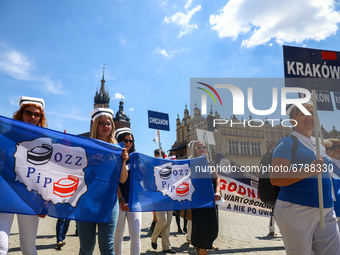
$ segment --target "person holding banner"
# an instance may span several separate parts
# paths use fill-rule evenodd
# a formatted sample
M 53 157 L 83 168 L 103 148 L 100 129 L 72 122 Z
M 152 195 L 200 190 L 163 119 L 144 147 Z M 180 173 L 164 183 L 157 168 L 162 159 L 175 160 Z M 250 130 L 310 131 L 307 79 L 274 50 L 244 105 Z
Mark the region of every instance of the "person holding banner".
M 191 243 L 195 248 L 199 255 L 207 255 L 207 249 L 219 249 L 213 245 L 213 241 L 217 238 L 218 234 L 218 209 L 216 205 L 214 208 L 202 208 L 192 209 L 192 230 Z M 207 147 L 203 141 L 196 141 L 188 143 L 193 149 L 193 157 L 198 157 L 207 153 Z M 215 201 L 219 200 L 221 199 L 220 190 L 220 180 L 216 171 L 210 174 L 213 186 L 215 193 Z
M 47 123 L 44 110 L 45 104 L 44 100 L 40 98 L 28 97 L 24 96 L 19 99 L 19 103 L 20 109 L 14 113 L 13 119 L 18 120 L 35 125 L 42 127 L 47 127 Z M 17 214 L 17 218 L 18 222 L 20 239 L 20 247 L 23 254 L 33 255 L 37 254 L 36 245 L 36 239 L 39 221 L 39 217 L 35 215 L 29 215 Z M 0 213 L 0 254 L 8 254 L 9 242 L 10 230 L 12 225 L 14 214 L 8 213 Z M 40 217 L 45 217 L 45 215 L 41 215 Z
M 130 175 L 129 173 L 127 179 L 125 183 L 119 183 L 118 191 L 119 205 L 120 206 L 118 219 L 114 239 L 114 249 L 116 255 L 123 255 L 123 241 L 125 226 L 125 220 L 127 220 L 129 229 L 130 241 L 130 255 L 139 255 L 141 250 L 140 231 L 141 227 L 142 213 L 140 212 L 131 212 L 128 203 L 129 199 L 130 183 Z M 123 142 L 129 154 L 135 152 L 134 138 L 129 128 L 120 128 L 115 131 L 115 137 L 118 143 Z M 131 169 L 130 164 L 130 160 L 126 160 L 126 166 L 127 170 Z
M 114 255 L 114 237 L 119 211 L 119 203 L 116 195 L 115 199 L 116 201 L 111 214 L 111 221 L 108 223 L 103 223 L 79 221 L 76 222 L 80 241 L 80 248 L 79 255 L 89 255 L 93 253 L 96 237 L 96 228 L 98 225 L 98 240 L 100 252 L 103 255 Z M 91 129 L 91 137 L 109 143 L 118 143 L 114 137 L 114 131 L 115 129 L 113 119 L 113 110 L 106 108 L 96 108 L 91 113 L 92 121 L 93 121 Z M 120 182 L 123 183 L 126 181 L 127 177 L 126 161 L 130 158 L 126 148 L 124 148 L 121 156 L 123 160 L 122 168 L 120 178 Z M 100 155 L 98 155 L 98 160 L 101 160 Z
M 154 250 L 156 250 L 158 245 L 157 244 L 157 240 L 159 236 L 161 236 L 162 242 L 162 252 L 167 253 L 173 254 L 177 253 L 171 248 L 170 239 L 169 241 L 170 233 L 170 227 L 172 219 L 173 213 L 173 211 L 157 211 L 155 212 L 154 213 L 154 217 L 153 222 L 156 222 L 155 225 L 154 229 L 151 236 L 151 245 Z M 166 156 L 164 151 L 163 150 L 155 149 L 154 152 L 154 157 L 159 157 L 161 154 L 161 158 L 165 158 Z
M 302 104 L 309 111 L 310 115 L 303 113 L 296 105 L 290 105 L 287 109 L 287 113 L 290 117 L 292 125 L 296 125 L 292 134 L 297 137 L 298 141 L 297 150 L 293 157 L 291 153 L 293 142 L 292 137 L 284 137 L 278 144 L 273 152 L 272 167 L 270 179 L 272 184 L 281 187 L 275 206 L 274 215 L 281 233 L 287 254 L 339 254 L 340 248 L 340 244 L 339 231 L 333 207 L 333 199 L 331 189 L 331 181 L 328 175 L 327 171 L 332 171 L 332 162 L 326 154 L 324 146 L 320 145 L 320 151 L 321 159 L 316 159 L 316 151 L 315 140 L 312 134 L 314 127 L 313 107 L 310 103 Z M 325 221 L 325 229 L 321 228 L 320 221 L 317 174 L 322 173 L 323 196 Z

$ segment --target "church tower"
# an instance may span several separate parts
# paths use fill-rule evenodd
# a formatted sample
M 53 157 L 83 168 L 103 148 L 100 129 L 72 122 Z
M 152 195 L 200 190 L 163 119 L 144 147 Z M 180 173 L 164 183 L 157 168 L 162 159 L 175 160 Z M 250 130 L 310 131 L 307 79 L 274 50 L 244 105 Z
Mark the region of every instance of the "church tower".
M 116 114 L 116 117 L 114 121 L 116 129 L 126 127 L 130 128 L 131 122 L 130 124 L 130 119 L 126 114 L 124 111 L 124 103 L 122 99 L 121 100 L 119 104 L 119 110 Z
M 109 92 L 105 86 L 105 82 L 104 75 L 105 65 L 103 68 L 103 74 L 101 82 L 100 90 L 99 91 L 97 90 L 95 95 L 94 98 L 94 109 L 99 108 L 109 108 L 110 98 Z
M 94 109 L 99 108 L 110 108 L 110 97 L 108 88 L 105 85 L 106 80 L 105 82 L 104 76 L 105 66 L 103 68 L 103 75 L 101 81 L 101 85 L 99 91 L 97 90 L 94 97 Z M 121 99 L 119 103 L 119 110 L 117 111 L 113 120 L 115 125 L 115 129 L 126 127 L 130 128 L 131 124 L 130 119 L 126 114 L 124 111 L 124 103 L 122 99 Z M 78 134 L 81 136 L 90 137 L 90 132 L 85 132 L 87 133 Z M 92 119 L 90 125 L 90 129 L 91 131 L 92 123 Z

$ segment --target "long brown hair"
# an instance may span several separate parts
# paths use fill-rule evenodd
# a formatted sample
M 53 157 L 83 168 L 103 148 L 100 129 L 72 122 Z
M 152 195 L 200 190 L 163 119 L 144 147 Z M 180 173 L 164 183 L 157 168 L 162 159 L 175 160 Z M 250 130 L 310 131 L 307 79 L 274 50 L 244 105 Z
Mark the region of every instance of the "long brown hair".
M 13 114 L 13 119 L 23 121 L 23 115 L 25 110 L 30 106 L 32 106 L 38 108 L 40 112 L 41 116 L 39 121 L 38 126 L 45 127 L 47 127 L 47 122 L 44 111 L 39 105 L 33 104 L 25 104 L 21 106 L 20 109 Z
M 98 117 L 93 121 L 91 131 L 91 138 L 93 138 L 97 139 L 97 132 L 98 124 L 102 116 Z M 110 121 L 112 125 L 112 127 L 111 131 L 109 135 L 109 143 L 117 143 L 117 141 L 114 137 L 115 126 L 113 121 L 110 117 Z M 105 116 L 107 116 L 106 114 Z

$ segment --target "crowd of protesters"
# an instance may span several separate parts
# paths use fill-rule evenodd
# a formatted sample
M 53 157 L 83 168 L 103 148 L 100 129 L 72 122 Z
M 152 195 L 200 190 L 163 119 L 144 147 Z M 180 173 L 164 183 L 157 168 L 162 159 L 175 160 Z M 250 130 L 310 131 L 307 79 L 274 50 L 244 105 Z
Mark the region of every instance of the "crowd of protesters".
M 308 115 L 295 105 L 288 106 L 287 113 L 295 124 L 292 134 L 298 140 L 296 152 L 292 155 L 292 148 L 293 140 L 289 137 L 283 138 L 274 149 L 272 162 L 273 166 L 288 166 L 292 164 L 305 166 L 301 171 L 289 172 L 272 172 L 270 179 L 272 184 L 281 188 L 275 205 L 273 214 L 279 228 L 287 254 L 339 254 L 340 248 L 339 220 L 340 212 L 340 139 L 329 139 L 319 146 L 321 158 L 316 158 L 316 142 L 312 134 L 314 130 L 313 104 L 307 103 L 303 105 L 308 111 Z M 79 255 L 86 255 L 93 254 L 97 235 L 100 254 L 123 254 L 123 240 L 126 221 L 128 225 L 130 240 L 130 255 L 140 254 L 141 248 L 140 236 L 142 212 L 130 212 L 129 202 L 130 181 L 130 159 L 129 154 L 135 152 L 135 140 L 130 128 L 120 128 L 115 130 L 113 111 L 107 108 L 96 108 L 91 113 L 92 122 L 91 131 L 91 138 L 110 143 L 124 142 L 124 147 L 121 154 L 123 163 L 117 192 L 109 223 L 76 221 L 76 230 L 80 240 Z M 218 206 L 211 208 L 193 208 L 189 210 L 175 211 L 155 211 L 152 221 L 150 247 L 157 251 L 159 237 L 162 241 L 162 252 L 173 254 L 177 253 L 171 246 L 169 239 L 171 221 L 175 215 L 179 234 L 186 234 L 187 243 L 192 244 L 198 255 L 207 255 L 207 250 L 212 249 L 218 250 L 214 243 L 218 235 L 219 224 L 218 215 Z M 17 214 L 20 239 L 20 247 L 23 254 L 32 255 L 37 254 L 35 242 L 40 218 L 44 218 L 46 214 L 36 216 Z M 14 119 L 43 127 L 47 127 L 44 110 L 45 102 L 42 98 L 21 97 L 19 103 L 20 108 L 14 115 Z M 0 213 L 0 255 L 8 253 L 10 231 L 14 215 L 10 213 Z M 56 227 L 57 249 L 61 249 L 66 244 L 65 237 L 68 230 L 69 220 L 65 219 L 58 219 Z M 207 153 L 208 146 L 202 141 L 195 140 L 188 143 L 192 158 L 206 154 L 209 164 L 213 164 Z M 318 181 L 315 175 L 322 174 L 324 226 L 321 226 L 318 198 Z M 210 177 L 213 187 L 215 203 L 221 199 L 220 186 L 220 178 L 215 170 Z M 156 149 L 153 156 L 165 158 L 165 152 Z M 324 169 L 331 164 L 334 170 L 331 174 Z M 180 225 L 180 216 L 184 221 L 183 231 Z M 269 230 L 273 236 L 275 230 Z M 337 201 L 334 202 L 333 193 Z
M 80 244 L 79 251 L 79 255 L 92 255 L 96 244 L 96 236 L 98 236 L 98 241 L 100 253 L 104 255 L 124 254 L 123 249 L 123 239 L 126 220 L 128 225 L 130 240 L 130 255 L 139 255 L 141 250 L 140 233 L 142 216 L 142 212 L 130 212 L 128 201 L 130 186 L 129 177 L 130 163 L 129 154 L 135 152 L 135 142 L 133 134 L 129 128 L 120 128 L 115 130 L 113 111 L 108 108 L 96 108 L 91 113 L 92 122 L 91 127 L 91 138 L 100 140 L 109 143 L 123 142 L 125 147 L 122 150 L 121 156 L 123 161 L 117 194 L 114 199 L 115 202 L 111 214 L 110 222 L 106 223 L 81 221 L 76 221 L 76 233 L 79 237 Z M 36 240 L 39 218 L 43 218 L 47 215 L 29 215 L 17 214 L 19 228 L 20 242 L 20 249 L 24 255 L 37 255 Z M 19 101 L 19 110 L 14 113 L 14 119 L 43 127 L 47 127 L 47 123 L 44 110 L 45 106 L 44 100 L 40 98 L 28 97 L 21 97 Z M 151 245 L 153 249 L 157 249 L 157 240 L 160 236 L 162 240 L 162 252 L 172 254 L 176 253 L 171 247 L 169 239 L 170 229 L 173 211 L 166 211 L 164 212 L 155 212 L 155 222 L 151 238 Z M 0 213 L 0 255 L 8 254 L 10 233 L 11 228 L 14 215 L 13 213 Z M 56 226 L 56 237 L 57 241 L 56 248 L 60 250 L 66 243 L 65 239 L 69 226 L 70 220 L 66 219 L 58 219 Z M 204 236 L 210 236 L 210 232 L 206 233 L 204 229 L 197 229 L 197 236 L 206 239 Z M 214 235 L 210 244 L 206 248 L 213 248 L 212 243 L 217 236 L 218 228 L 214 227 Z M 199 251 L 200 243 L 199 238 L 195 247 L 199 254 L 206 254 L 206 250 Z M 200 155 L 205 153 L 205 144 L 203 149 L 198 144 L 194 151 L 200 150 Z M 160 153 L 165 159 L 165 153 L 156 149 L 154 157 L 159 157 Z M 218 223 L 217 207 L 213 209 L 215 216 L 216 227 Z M 202 225 L 199 220 L 193 220 L 195 228 Z M 214 183 L 218 183 L 218 191 L 219 186 L 218 177 L 213 177 Z M 178 225 L 179 223 L 179 211 L 175 212 Z M 178 229 L 179 233 L 183 233 L 179 224 Z M 100 155 L 94 155 L 94 157 L 98 156 L 98 160 L 100 160 Z M 197 211 L 197 216 L 202 214 Z M 219 191 L 216 196 L 220 196 Z M 186 233 L 186 225 L 184 229 Z

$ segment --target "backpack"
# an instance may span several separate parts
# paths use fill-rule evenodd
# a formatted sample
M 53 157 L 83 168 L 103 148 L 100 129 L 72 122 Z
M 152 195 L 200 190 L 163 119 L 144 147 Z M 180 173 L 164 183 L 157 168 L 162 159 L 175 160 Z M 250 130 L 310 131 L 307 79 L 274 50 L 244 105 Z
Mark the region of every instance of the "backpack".
M 280 188 L 281 187 L 272 185 L 270 181 L 270 171 L 263 172 L 262 170 L 262 166 L 268 166 L 268 170 L 270 165 L 271 167 L 273 152 L 276 147 L 276 146 L 266 152 L 262 159 L 261 159 L 259 167 L 259 179 L 258 188 L 259 196 L 262 202 L 264 202 L 268 204 L 275 205 L 276 200 L 280 190 Z M 296 136 L 289 136 L 293 139 L 292 152 L 291 150 L 292 157 L 292 159 L 297 149 L 298 141 Z

